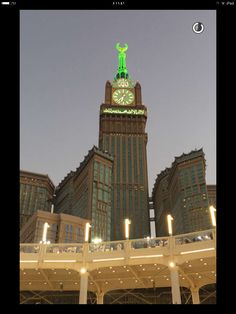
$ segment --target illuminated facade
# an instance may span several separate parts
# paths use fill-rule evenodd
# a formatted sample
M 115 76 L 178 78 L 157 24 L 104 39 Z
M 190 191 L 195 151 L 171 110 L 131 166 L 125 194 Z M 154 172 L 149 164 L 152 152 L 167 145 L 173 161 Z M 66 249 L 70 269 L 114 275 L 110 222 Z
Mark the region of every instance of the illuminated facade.
M 168 235 L 166 216 L 168 213 L 172 215 L 174 219 L 173 224 L 173 233 L 176 234 L 185 233 L 209 229 L 212 227 L 210 219 L 209 208 L 209 202 L 205 177 L 205 160 L 203 150 L 198 150 L 192 151 L 188 154 L 183 154 L 179 157 L 175 157 L 175 160 L 172 164 L 171 168 L 168 168 L 162 172 L 157 177 L 152 194 L 155 212 L 156 222 L 156 236 Z
M 85 225 L 88 220 L 83 219 L 79 217 L 65 214 L 58 214 L 42 211 L 37 211 L 30 218 L 27 222 L 22 229 L 20 233 L 20 243 L 38 243 L 42 240 L 43 230 L 44 223 L 46 222 L 50 225 L 47 231 L 47 241 L 50 241 L 52 243 L 84 243 L 84 237 Z
M 53 183 L 47 175 L 30 172 L 21 170 L 20 173 L 20 230 L 25 223 L 26 223 L 30 216 L 38 210 L 51 211 L 51 200 L 52 200 L 55 188 Z
M 111 225 L 111 183 L 113 159 L 112 156 L 94 146 L 85 157 L 83 163 L 82 161 L 76 171 L 71 171 L 59 184 L 56 189 L 56 196 L 54 202 L 54 208 L 56 213 L 62 213 L 80 217 L 91 221 L 92 225 L 91 232 L 91 237 L 92 239 L 96 237 L 100 238 L 105 241 L 110 241 Z
M 145 133 L 145 129 L 147 117 L 147 109 L 142 103 L 140 84 L 130 79 L 126 65 L 126 56 L 125 52 L 128 48 L 127 43 L 123 49 L 117 44 L 116 48 L 119 52 L 118 56 L 119 60 L 118 72 L 112 82 L 107 81 L 105 88 L 105 101 L 100 107 L 99 146 L 102 149 L 109 152 L 114 158 L 112 182 L 112 201 L 111 240 L 124 239 L 124 219 L 128 217 L 131 221 L 130 230 L 130 238 L 142 238 L 150 235 L 149 213 L 148 206 L 148 185 L 146 144 L 147 146 L 147 133 Z

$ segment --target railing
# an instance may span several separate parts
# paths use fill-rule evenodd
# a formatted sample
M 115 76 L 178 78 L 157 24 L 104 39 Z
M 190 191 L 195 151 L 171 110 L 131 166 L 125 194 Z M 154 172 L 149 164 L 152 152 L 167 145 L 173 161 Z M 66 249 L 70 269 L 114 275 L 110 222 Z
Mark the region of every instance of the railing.
M 191 243 L 201 241 L 213 240 L 214 235 L 213 230 L 204 230 L 206 231 L 201 231 L 192 233 L 184 234 L 177 236 L 173 237 L 175 238 L 175 245 L 179 245 Z
M 40 248 L 40 244 L 20 244 L 20 253 L 39 253 Z
M 74 243 L 70 243 L 68 244 L 50 244 L 46 246 L 46 253 L 58 253 L 56 254 L 65 253 L 82 253 L 83 251 L 83 244 Z
M 150 238 L 134 240 L 131 240 L 131 248 L 133 249 L 150 248 L 163 247 L 167 247 L 169 243 L 169 241 L 168 237 L 164 237 L 166 238 Z
M 115 251 L 119 251 L 124 250 L 124 241 L 114 241 L 110 242 L 103 242 L 95 244 L 96 243 L 90 243 L 89 246 L 89 253 L 98 252 Z
M 65 253 L 81 253 L 85 252 L 85 247 L 87 253 L 90 254 L 97 252 L 109 252 L 141 249 L 148 248 L 170 248 L 170 242 L 173 243 L 172 250 L 175 246 L 202 241 L 207 241 L 215 239 L 216 235 L 214 229 L 191 233 L 178 235 L 170 237 L 165 237 L 151 238 L 128 240 L 116 241 L 96 243 L 78 243 L 56 244 L 20 244 L 20 253 L 39 253 L 42 249 L 42 252 L 49 253 L 54 253 L 58 254 Z

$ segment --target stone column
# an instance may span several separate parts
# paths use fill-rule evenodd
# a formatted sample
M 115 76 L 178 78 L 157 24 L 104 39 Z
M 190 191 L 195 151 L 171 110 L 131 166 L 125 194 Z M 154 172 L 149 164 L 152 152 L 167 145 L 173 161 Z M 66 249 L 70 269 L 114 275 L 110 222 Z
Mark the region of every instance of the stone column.
M 192 300 L 193 304 L 200 304 L 199 289 L 198 287 L 191 287 L 190 290 L 191 290 Z
M 171 267 L 169 268 L 170 272 L 171 282 L 172 300 L 172 304 L 181 304 L 181 299 L 180 288 L 179 281 L 178 266 L 174 266 L 176 267 Z
M 103 304 L 104 298 L 104 292 L 98 292 L 96 293 L 97 299 L 97 304 Z
M 88 278 L 88 272 L 84 272 L 86 273 L 80 273 L 80 289 L 79 300 L 79 304 L 87 304 L 87 294 Z

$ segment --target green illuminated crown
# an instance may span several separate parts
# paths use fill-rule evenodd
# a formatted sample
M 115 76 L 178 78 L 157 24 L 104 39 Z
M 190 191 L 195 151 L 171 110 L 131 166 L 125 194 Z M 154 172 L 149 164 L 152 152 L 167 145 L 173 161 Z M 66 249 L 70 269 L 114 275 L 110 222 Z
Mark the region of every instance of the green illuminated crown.
M 120 47 L 120 43 L 117 43 L 116 46 L 116 48 L 119 52 L 118 59 L 119 63 L 118 68 L 118 73 L 117 73 L 115 78 L 117 79 L 122 78 L 128 78 L 129 76 L 128 71 L 126 65 L 126 54 L 125 52 L 128 48 L 128 44 L 125 44 L 125 47 Z

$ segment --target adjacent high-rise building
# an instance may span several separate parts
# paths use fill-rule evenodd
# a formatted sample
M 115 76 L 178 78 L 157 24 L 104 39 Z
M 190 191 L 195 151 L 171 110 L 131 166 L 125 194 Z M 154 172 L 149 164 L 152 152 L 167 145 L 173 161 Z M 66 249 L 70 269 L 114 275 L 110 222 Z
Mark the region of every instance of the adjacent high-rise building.
M 167 214 L 171 214 L 174 218 L 173 225 L 173 234 L 179 234 L 203 230 L 211 228 L 211 223 L 209 211 L 209 202 L 207 188 L 205 178 L 205 159 L 203 149 L 191 151 L 189 154 L 183 154 L 179 157 L 176 157 L 170 168 L 167 168 L 158 175 L 153 189 L 152 196 L 154 205 L 156 221 L 156 235 L 159 236 L 168 235 L 166 216 Z
M 47 241 L 50 241 L 52 243 L 84 243 L 85 224 L 90 221 L 83 219 L 79 217 L 65 214 L 59 214 L 42 211 L 38 210 L 31 216 L 22 228 L 20 235 L 20 243 L 38 243 L 42 240 L 44 225 L 46 222 L 50 225 L 47 231 Z
M 213 205 L 216 209 L 216 185 L 214 185 L 210 184 L 212 185 L 207 185 L 207 191 L 208 195 L 209 205 Z
M 50 211 L 55 188 L 53 183 L 48 175 L 35 173 L 21 170 L 20 173 L 20 229 L 24 225 L 31 215 L 35 213 L 37 210 Z
M 56 188 L 54 204 L 54 209 L 55 213 L 62 213 L 90 220 L 92 225 L 91 230 L 91 237 L 92 239 L 96 237 L 100 238 L 104 241 L 110 241 L 111 225 L 111 183 L 113 160 L 112 156 L 98 148 L 94 146 L 80 164 L 76 171 L 71 171 L 59 184 Z
M 153 188 L 152 195 L 153 205 L 155 216 L 155 226 L 156 236 L 163 236 L 168 234 L 166 222 L 166 217 L 170 212 L 170 200 L 168 186 L 168 181 L 170 170 L 170 168 L 167 168 L 161 172 L 157 177 Z
M 119 52 L 119 64 L 117 73 L 112 82 L 107 81 L 105 88 L 105 101 L 100 107 L 99 143 L 99 147 L 112 155 L 114 159 L 112 181 L 112 197 L 111 234 L 111 240 L 124 239 L 124 219 L 128 217 L 131 221 L 130 230 L 130 238 L 141 238 L 150 235 L 148 188 L 147 159 L 147 153 L 146 149 L 147 143 L 147 135 L 145 129 L 147 118 L 147 108 L 142 104 L 141 87 L 139 83 L 132 80 L 129 75 L 126 65 L 126 55 L 125 51 L 129 48 L 127 44 L 122 48 L 118 43 L 116 47 Z

